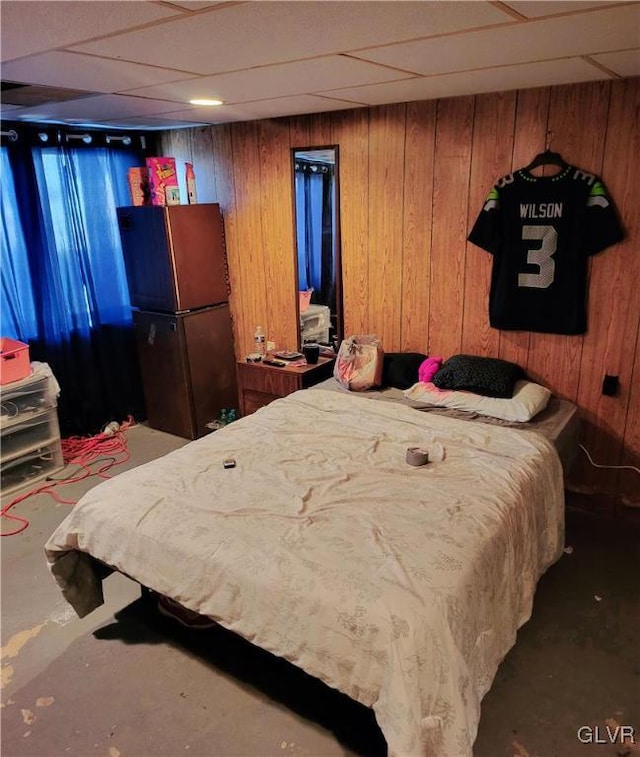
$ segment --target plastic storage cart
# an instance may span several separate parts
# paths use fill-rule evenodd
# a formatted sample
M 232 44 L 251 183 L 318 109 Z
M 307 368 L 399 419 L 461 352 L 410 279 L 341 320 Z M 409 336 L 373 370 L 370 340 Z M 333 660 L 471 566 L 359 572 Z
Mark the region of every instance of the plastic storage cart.
M 57 412 L 58 385 L 48 365 L 43 363 L 33 363 L 33 371 L 27 378 L 2 386 L 0 393 L 1 412 L 0 417 L 0 442 L 1 492 L 3 496 L 28 485 L 32 485 L 63 468 L 63 457 Z

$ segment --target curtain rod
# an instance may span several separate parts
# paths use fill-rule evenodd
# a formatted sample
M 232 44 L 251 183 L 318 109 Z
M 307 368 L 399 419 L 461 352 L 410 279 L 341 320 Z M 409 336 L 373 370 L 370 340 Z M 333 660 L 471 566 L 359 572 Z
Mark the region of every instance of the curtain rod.
M 119 147 L 145 150 L 154 144 L 155 140 L 151 133 L 145 132 L 128 131 L 119 133 L 104 129 L 83 129 L 51 124 L 11 124 L 10 128 L 6 128 L 0 131 L 0 137 L 3 143 L 23 143 L 34 146 L 62 146 L 66 144 L 73 145 L 77 147 Z

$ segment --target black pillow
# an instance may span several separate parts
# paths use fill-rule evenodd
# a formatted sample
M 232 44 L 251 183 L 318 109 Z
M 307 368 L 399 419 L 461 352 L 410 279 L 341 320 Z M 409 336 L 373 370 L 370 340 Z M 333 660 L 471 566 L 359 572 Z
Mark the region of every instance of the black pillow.
M 433 379 L 433 384 L 440 389 L 463 390 L 486 396 L 500 398 L 512 398 L 515 382 L 525 376 L 524 372 L 521 367 L 516 364 L 501 359 L 464 355 L 456 355 L 446 360 Z
M 420 353 L 407 352 L 403 353 L 385 353 L 383 364 L 383 386 L 389 386 L 402 389 L 409 388 L 418 381 L 418 375 L 420 366 L 427 356 Z

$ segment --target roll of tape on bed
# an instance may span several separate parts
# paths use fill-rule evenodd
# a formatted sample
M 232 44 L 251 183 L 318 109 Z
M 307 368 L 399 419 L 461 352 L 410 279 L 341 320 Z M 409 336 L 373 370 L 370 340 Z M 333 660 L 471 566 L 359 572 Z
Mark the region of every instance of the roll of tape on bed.
M 427 464 L 429 460 L 428 451 L 418 447 L 412 447 L 407 449 L 406 457 L 406 461 L 409 465 L 416 466 L 421 466 Z

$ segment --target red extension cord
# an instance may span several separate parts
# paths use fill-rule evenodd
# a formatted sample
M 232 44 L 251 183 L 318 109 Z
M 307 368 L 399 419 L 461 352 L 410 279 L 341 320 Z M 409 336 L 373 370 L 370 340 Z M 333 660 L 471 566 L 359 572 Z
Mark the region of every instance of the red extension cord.
M 130 416 L 114 433 L 102 432 L 94 436 L 84 437 L 73 436 L 62 440 L 61 444 L 65 466 L 77 465 L 81 469 L 71 477 L 58 479 L 49 478 L 47 483 L 21 495 L 1 508 L 0 517 L 16 521 L 22 525 L 14 530 L 0 533 L 0 536 L 9 536 L 18 534 L 28 528 L 29 522 L 25 517 L 9 514 L 10 509 L 35 494 L 49 494 L 57 503 L 74 505 L 76 501 L 63 499 L 56 493 L 55 488 L 64 484 L 75 483 L 94 475 L 104 478 L 111 478 L 105 473 L 115 466 L 127 461 L 130 457 L 125 436 L 125 432 L 135 424 L 134 419 Z M 90 466 L 97 462 L 102 463 L 95 471 Z

